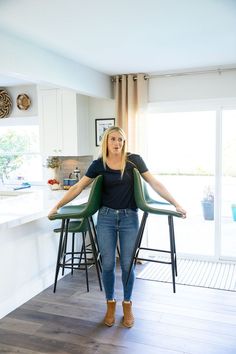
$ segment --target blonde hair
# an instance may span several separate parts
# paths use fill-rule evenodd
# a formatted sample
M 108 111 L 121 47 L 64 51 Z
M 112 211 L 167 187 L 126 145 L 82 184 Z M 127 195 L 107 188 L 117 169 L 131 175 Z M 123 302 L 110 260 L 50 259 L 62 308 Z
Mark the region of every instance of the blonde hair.
M 121 177 L 122 177 L 124 172 L 127 158 L 127 147 L 126 136 L 125 132 L 121 128 L 114 126 L 109 128 L 104 132 L 101 143 L 101 149 L 100 156 L 102 159 L 105 170 L 106 168 L 106 164 L 108 153 L 108 138 L 110 134 L 114 132 L 118 132 L 122 137 L 124 140 L 123 146 L 121 154 Z

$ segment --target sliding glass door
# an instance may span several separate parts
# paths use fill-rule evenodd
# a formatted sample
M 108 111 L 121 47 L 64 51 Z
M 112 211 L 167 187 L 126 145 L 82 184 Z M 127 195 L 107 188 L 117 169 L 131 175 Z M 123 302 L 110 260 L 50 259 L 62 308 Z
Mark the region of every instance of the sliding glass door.
M 179 203 L 183 205 L 187 211 L 189 217 L 185 220 L 175 220 L 176 235 L 178 246 L 178 252 L 185 254 L 189 254 L 209 256 L 214 256 L 214 176 L 215 166 L 214 162 L 215 144 L 215 111 L 200 111 L 198 112 L 183 112 L 150 114 L 148 124 L 148 165 L 150 169 L 167 188 Z M 163 235 L 162 240 L 164 247 L 164 240 L 168 243 L 168 236 L 166 238 L 167 226 L 163 225 L 161 232 L 159 232 L 159 225 L 166 221 L 161 219 L 157 222 L 156 217 L 150 217 L 148 228 L 148 241 L 153 247 L 157 236 Z
M 235 161 L 236 155 L 236 110 L 223 110 L 220 106 L 210 110 L 182 112 L 169 112 L 157 112 L 148 114 L 147 135 L 147 161 L 150 171 L 166 186 L 177 201 L 187 209 L 187 220 L 175 219 L 176 239 L 179 254 L 191 256 L 196 258 L 236 260 L 236 165 Z M 168 242 L 168 227 L 165 219 L 150 216 L 148 223 L 148 237 L 147 241 L 150 247 L 155 247 L 158 238 L 158 247 L 166 247 Z M 150 190 L 151 194 L 156 197 L 155 191 Z

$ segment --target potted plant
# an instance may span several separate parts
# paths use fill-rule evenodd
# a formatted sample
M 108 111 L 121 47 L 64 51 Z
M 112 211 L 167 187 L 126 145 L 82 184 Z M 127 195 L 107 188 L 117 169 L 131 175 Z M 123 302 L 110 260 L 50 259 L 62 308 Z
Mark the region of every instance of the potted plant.
M 214 195 L 210 187 L 211 186 L 207 186 L 204 191 L 204 196 L 201 202 L 201 203 L 203 210 L 203 215 L 205 220 L 214 220 Z

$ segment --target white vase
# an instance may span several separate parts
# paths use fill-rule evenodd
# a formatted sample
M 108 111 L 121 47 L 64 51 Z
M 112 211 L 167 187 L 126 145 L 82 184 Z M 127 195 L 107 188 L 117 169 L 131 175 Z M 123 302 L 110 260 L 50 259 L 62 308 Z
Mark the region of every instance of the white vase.
M 48 180 L 51 179 L 57 179 L 55 180 L 60 181 L 60 175 L 59 170 L 61 169 L 57 168 L 48 168 Z

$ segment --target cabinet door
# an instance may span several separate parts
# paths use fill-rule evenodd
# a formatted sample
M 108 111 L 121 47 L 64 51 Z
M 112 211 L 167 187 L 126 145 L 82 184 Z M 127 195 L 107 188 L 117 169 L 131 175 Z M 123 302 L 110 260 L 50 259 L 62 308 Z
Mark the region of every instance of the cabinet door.
M 77 117 L 77 110 L 76 93 L 70 90 L 54 89 L 44 89 L 39 91 L 39 112 L 41 120 L 41 133 L 42 153 L 46 155 L 67 156 L 78 156 L 78 140 Z
M 61 90 L 61 105 L 62 115 L 61 113 L 62 119 L 61 128 L 62 150 L 64 156 L 78 156 L 78 140 L 77 107 L 76 92 L 69 90 Z
M 61 97 L 58 89 L 50 89 L 46 90 L 39 90 L 39 111 L 41 126 L 41 149 L 43 154 L 50 155 L 62 155 L 62 137 L 61 130 L 62 122 L 61 101 Z

